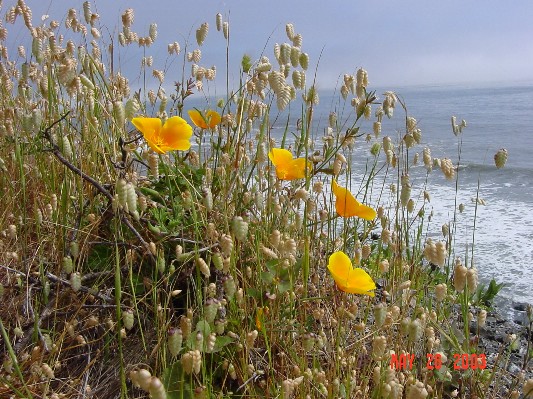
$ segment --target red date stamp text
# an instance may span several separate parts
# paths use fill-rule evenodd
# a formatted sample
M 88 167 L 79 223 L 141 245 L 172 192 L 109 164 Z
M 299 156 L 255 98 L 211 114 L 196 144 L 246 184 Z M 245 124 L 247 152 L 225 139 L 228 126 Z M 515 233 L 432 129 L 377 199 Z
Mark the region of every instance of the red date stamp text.
M 471 354 L 464 353 L 460 354 L 453 354 L 453 364 L 450 365 L 455 370 L 482 370 L 487 367 L 486 356 L 484 353 L 478 354 L 473 353 Z M 390 368 L 400 370 L 412 370 L 415 360 L 415 354 L 396 354 L 392 353 L 390 361 Z M 440 353 L 428 353 L 426 356 L 426 370 L 440 370 L 443 365 L 447 365 L 450 366 L 449 364 L 444 364 L 443 357 Z

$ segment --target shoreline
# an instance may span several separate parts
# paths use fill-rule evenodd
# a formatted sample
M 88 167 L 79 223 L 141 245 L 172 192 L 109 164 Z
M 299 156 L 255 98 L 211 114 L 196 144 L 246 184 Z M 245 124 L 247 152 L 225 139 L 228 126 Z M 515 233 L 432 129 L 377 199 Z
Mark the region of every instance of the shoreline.
M 478 347 L 483 348 L 487 359 L 487 368 L 493 372 L 491 386 L 496 390 L 500 387 L 504 388 L 506 392 L 496 392 L 510 397 L 512 390 L 521 388 L 524 381 L 533 378 L 533 359 L 530 355 L 527 360 L 527 351 L 533 351 L 533 335 L 531 329 L 531 323 L 528 327 L 527 303 L 510 301 L 510 308 L 503 313 L 501 301 L 496 300 L 497 304 L 493 305 L 492 309 L 487 312 L 486 324 L 478 330 L 476 321 L 470 321 L 471 340 L 477 340 Z M 516 339 L 515 343 L 510 342 L 514 333 Z M 495 363 L 499 366 L 495 369 Z

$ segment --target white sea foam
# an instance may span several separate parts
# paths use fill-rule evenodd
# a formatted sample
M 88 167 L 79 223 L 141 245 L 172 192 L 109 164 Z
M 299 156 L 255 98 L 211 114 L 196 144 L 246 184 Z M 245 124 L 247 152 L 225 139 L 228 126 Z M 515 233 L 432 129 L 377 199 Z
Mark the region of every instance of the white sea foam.
M 471 258 L 472 242 L 474 242 L 473 254 L 474 262 L 479 271 L 480 279 L 487 284 L 493 278 L 499 283 L 506 283 L 505 287 L 500 294 L 506 298 L 522 302 L 533 303 L 533 245 L 533 215 L 531 211 L 531 205 L 524 202 L 509 200 L 497 196 L 481 187 L 479 196 L 485 200 L 486 205 L 478 205 L 475 223 L 475 235 L 474 231 L 474 221 L 475 205 L 470 199 L 476 197 L 476 191 L 459 190 L 459 202 L 464 202 L 466 206 L 465 211 L 457 214 L 457 227 L 455 239 L 455 252 L 458 256 Z M 431 203 L 434 211 L 432 222 L 437 227 L 453 219 L 453 209 L 454 187 L 440 187 L 433 192 Z

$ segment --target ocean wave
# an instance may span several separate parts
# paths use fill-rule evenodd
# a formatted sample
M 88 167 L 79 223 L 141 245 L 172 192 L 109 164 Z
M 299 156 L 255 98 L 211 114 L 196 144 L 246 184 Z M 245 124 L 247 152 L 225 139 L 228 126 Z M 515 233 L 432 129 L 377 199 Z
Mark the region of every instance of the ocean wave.
M 508 165 L 498 170 L 494 165 L 475 163 L 468 163 L 459 166 L 459 171 L 464 170 L 472 172 L 485 173 L 489 174 L 493 173 L 506 174 L 522 174 L 527 175 L 533 177 L 533 168 L 520 167 Z

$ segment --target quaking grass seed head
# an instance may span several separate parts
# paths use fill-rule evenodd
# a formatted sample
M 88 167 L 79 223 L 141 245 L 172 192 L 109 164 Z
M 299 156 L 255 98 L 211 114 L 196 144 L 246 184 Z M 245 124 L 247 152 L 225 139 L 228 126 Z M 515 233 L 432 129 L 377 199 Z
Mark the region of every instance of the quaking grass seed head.
M 445 297 L 446 299 L 447 291 L 447 286 L 445 283 L 441 283 L 435 286 L 435 296 L 437 301 L 440 302 L 444 301 Z
M 81 286 L 81 275 L 79 272 L 75 272 L 70 274 L 70 283 L 71 287 L 74 292 L 78 292 L 80 290 Z
M 508 155 L 508 154 L 507 150 L 502 148 L 494 155 L 494 159 L 496 167 L 499 169 L 504 167 L 507 161 Z
M 210 269 L 206 262 L 203 258 L 197 258 L 196 263 L 196 265 L 205 278 L 209 278 L 210 276 Z
M 467 278 L 467 268 L 463 265 L 459 259 L 456 259 L 454 270 L 453 284 L 457 292 L 462 292 L 464 289 L 466 284 Z
M 122 319 L 124 327 L 128 330 L 132 329 L 134 324 L 134 315 L 133 310 L 129 309 L 127 309 L 122 312 Z

